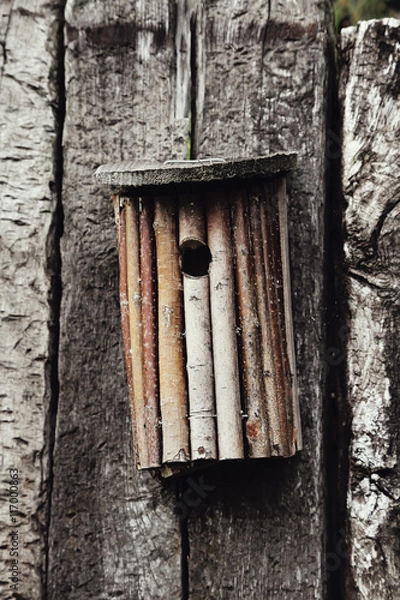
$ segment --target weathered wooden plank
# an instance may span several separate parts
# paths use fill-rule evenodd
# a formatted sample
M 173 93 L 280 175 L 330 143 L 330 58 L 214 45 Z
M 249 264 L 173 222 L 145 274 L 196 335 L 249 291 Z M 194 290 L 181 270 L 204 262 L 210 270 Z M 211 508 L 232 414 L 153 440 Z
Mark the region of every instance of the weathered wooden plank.
M 400 248 L 399 213 L 400 181 L 398 176 L 400 161 L 400 78 L 400 24 L 398 20 L 386 19 L 382 21 L 361 22 L 356 28 L 345 29 L 342 33 L 342 53 L 341 96 L 343 119 L 343 187 L 347 208 L 345 214 L 346 239 L 345 250 L 348 269 L 348 300 L 350 316 L 348 338 L 348 401 L 351 417 L 350 470 L 348 488 L 348 569 L 346 598 L 380 600 L 398 597 L 400 586 L 400 556 L 398 540 L 400 484 L 399 447 L 400 394 L 398 328 L 400 316 Z
M 0 225 L 0 380 L 1 384 L 0 433 L 0 545 L 1 549 L 0 594 L 3 599 L 16 598 L 38 600 L 44 596 L 47 552 L 46 528 L 50 487 L 51 415 L 55 363 L 58 259 L 56 250 L 57 224 L 57 138 L 58 130 L 57 113 L 58 97 L 56 64 L 59 52 L 59 33 L 60 5 L 39 0 L 22 0 L 18 2 L 2 2 L 0 32 L 0 186 L 1 202 Z M 19 513 L 10 514 L 9 507 L 19 509 Z
M 321 361 L 324 348 L 322 299 L 323 287 L 323 260 L 324 164 L 328 29 L 329 3 L 305 2 L 274 4 L 259 0 L 234 2 L 222 0 L 199 2 L 196 29 L 196 81 L 195 100 L 192 110 L 194 157 L 246 157 L 280 151 L 299 151 L 299 168 L 293 175 L 289 193 L 289 216 L 294 306 L 294 323 L 304 440 L 304 449 L 298 458 L 278 462 L 269 459 L 246 466 L 229 466 L 207 475 L 207 483 L 216 487 L 203 500 L 202 507 L 191 514 L 188 524 L 190 554 L 189 569 L 190 599 L 243 598 L 324 598 L 325 570 L 323 540 L 325 532 L 322 457 L 323 386 Z
M 177 71 L 177 59 L 187 70 L 190 54 L 176 44 L 176 3 L 166 0 L 148 2 L 131 0 L 124 3 L 71 0 L 66 5 L 66 114 L 64 134 L 64 234 L 62 242 L 63 276 L 60 353 L 60 393 L 54 465 L 54 483 L 50 533 L 49 598 L 107 598 L 119 596 L 126 598 L 181 598 L 181 544 L 178 518 L 174 513 L 174 489 L 164 487 L 148 473 L 137 473 L 132 454 L 131 427 L 122 345 L 117 277 L 118 265 L 112 207 L 108 193 L 94 185 L 93 172 L 98 165 L 109 160 L 185 158 L 188 121 L 185 106 L 187 91 L 183 70 Z

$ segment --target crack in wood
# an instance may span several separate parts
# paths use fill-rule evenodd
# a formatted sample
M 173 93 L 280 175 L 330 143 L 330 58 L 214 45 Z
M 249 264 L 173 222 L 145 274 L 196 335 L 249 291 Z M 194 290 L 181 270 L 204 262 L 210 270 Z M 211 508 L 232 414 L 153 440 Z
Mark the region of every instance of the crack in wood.
M 53 470 L 60 385 L 58 372 L 59 362 L 60 323 L 62 290 L 61 238 L 63 234 L 63 201 L 62 197 L 63 175 L 63 135 L 66 107 L 65 84 L 65 63 L 64 40 L 65 10 L 66 0 L 59 5 L 59 15 L 55 32 L 56 49 L 53 68 L 53 73 L 56 97 L 53 109 L 56 123 L 56 133 L 54 143 L 54 180 L 51 184 L 56 201 L 53 217 L 47 240 L 47 267 L 50 277 L 51 285 L 48 299 L 50 310 L 50 323 L 49 356 L 47 367 L 50 391 L 48 434 L 48 459 L 49 463 L 48 500 L 45 537 L 45 566 L 43 576 L 43 596 L 44 600 L 48 598 L 50 535 L 53 495 L 54 474 Z

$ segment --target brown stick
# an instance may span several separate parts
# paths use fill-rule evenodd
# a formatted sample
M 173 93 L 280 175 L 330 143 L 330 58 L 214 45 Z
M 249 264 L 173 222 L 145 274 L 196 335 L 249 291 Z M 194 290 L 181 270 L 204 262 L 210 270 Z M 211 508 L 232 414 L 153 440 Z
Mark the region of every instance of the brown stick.
M 288 358 L 288 368 L 289 372 L 287 379 L 291 387 L 292 413 L 293 427 L 290 438 L 292 455 L 303 447 L 298 394 L 297 370 L 296 366 L 294 336 L 292 310 L 291 284 L 290 270 L 288 228 L 287 217 L 287 203 L 286 180 L 283 178 L 276 183 L 276 188 L 281 249 L 282 265 L 283 300 L 284 306 L 286 341 L 286 347 Z
M 214 383 L 213 364 L 211 346 L 211 331 L 209 289 L 209 275 L 193 276 L 183 273 L 187 364 L 190 429 L 191 455 L 192 460 L 199 459 L 217 459 L 215 416 Z M 200 198 L 181 198 L 179 217 L 179 239 L 181 251 L 188 249 L 194 252 L 206 249 L 205 236 L 205 226 L 203 209 Z M 194 253 L 195 261 L 198 255 Z
M 212 256 L 212 261 L 210 267 L 210 289 L 212 333 L 214 364 L 219 459 L 226 459 L 243 458 L 244 454 L 238 366 L 234 293 L 234 282 L 233 275 L 229 211 L 226 199 L 216 195 L 209 198 L 208 210 L 208 242 Z
M 130 343 L 130 349 L 132 369 L 133 388 L 137 433 L 138 459 L 138 468 L 148 468 L 149 464 L 144 411 L 143 353 L 140 276 L 139 253 L 138 212 L 137 200 L 125 199 L 123 211 L 126 223 L 126 249 L 127 271 L 127 282 L 129 309 Z
M 130 331 L 129 316 L 128 294 L 127 273 L 126 231 L 126 215 L 125 210 L 120 208 L 120 195 L 113 195 L 113 201 L 114 211 L 117 228 L 119 254 L 120 276 L 120 297 L 121 319 L 125 360 L 131 412 L 132 424 L 133 445 L 137 464 L 139 460 L 137 438 L 136 413 L 135 409 L 133 381 Z
M 287 456 L 291 454 L 289 447 L 289 429 L 287 405 L 287 401 L 292 402 L 286 396 L 291 393 L 291 387 L 286 385 L 285 373 L 288 369 L 287 364 L 287 354 L 285 350 L 286 342 L 286 335 L 284 327 L 284 313 L 281 258 L 279 224 L 274 195 L 269 191 L 267 196 L 260 188 L 260 215 L 262 242 L 263 265 L 265 270 L 269 320 L 271 331 L 272 348 L 275 366 L 276 398 L 280 419 L 281 441 L 280 456 Z
M 177 220 L 175 204 L 173 200 L 166 198 L 156 200 L 154 226 L 156 237 L 158 292 L 159 357 L 160 401 L 163 437 L 163 462 L 180 462 L 189 460 L 189 437 L 187 420 L 186 387 L 184 368 L 182 302 L 182 285 L 179 258 Z
M 141 314 L 143 331 L 142 335 L 143 341 L 143 369 L 144 391 L 144 421 L 147 441 L 148 459 L 148 467 L 160 466 L 161 462 L 160 418 L 158 384 L 157 361 L 156 297 L 155 286 L 155 252 L 152 225 L 153 210 L 151 205 L 152 201 L 147 198 L 144 202 L 140 214 L 140 259 L 142 299 Z
M 280 417 L 277 399 L 277 389 L 275 359 L 272 344 L 272 336 L 268 305 L 267 300 L 267 289 L 265 274 L 263 266 L 263 258 L 262 241 L 260 217 L 260 195 L 256 190 L 251 191 L 249 203 L 252 247 L 254 255 L 255 281 L 256 286 L 257 308 L 260 325 L 262 351 L 263 373 L 264 386 L 266 398 L 271 455 L 276 456 L 281 456 L 283 447 L 280 423 Z
M 241 338 L 242 376 L 243 380 L 244 402 L 247 415 L 246 432 L 250 457 L 258 458 L 270 456 L 267 407 L 263 381 L 263 375 L 262 352 L 254 275 L 251 263 L 252 250 L 248 233 L 247 197 L 244 191 L 240 191 L 233 196 L 232 212 L 237 290 L 237 297 L 239 312 Z

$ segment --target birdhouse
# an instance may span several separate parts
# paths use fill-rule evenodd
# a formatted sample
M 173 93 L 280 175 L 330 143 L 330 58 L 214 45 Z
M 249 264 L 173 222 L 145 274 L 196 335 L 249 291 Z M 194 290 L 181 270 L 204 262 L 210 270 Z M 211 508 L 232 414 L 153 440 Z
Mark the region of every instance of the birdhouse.
M 119 243 L 120 273 L 120 299 L 127 375 L 132 415 L 134 444 L 138 469 L 161 468 L 169 474 L 213 461 L 250 458 L 289 457 L 302 447 L 299 413 L 291 301 L 287 216 L 286 175 L 296 164 L 296 154 L 283 154 L 244 160 L 168 161 L 162 165 L 130 162 L 100 166 L 96 173 L 97 181 L 112 188 Z

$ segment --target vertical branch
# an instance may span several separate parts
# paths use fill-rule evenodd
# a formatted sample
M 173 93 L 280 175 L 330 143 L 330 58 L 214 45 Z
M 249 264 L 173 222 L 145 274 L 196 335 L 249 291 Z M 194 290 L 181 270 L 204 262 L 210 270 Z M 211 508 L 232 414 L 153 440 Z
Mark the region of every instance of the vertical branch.
M 263 242 L 262 237 L 259 206 L 260 200 L 258 193 L 251 193 L 250 198 L 250 206 L 251 236 L 254 255 L 255 278 L 257 306 L 260 325 L 261 337 L 263 372 L 264 388 L 266 397 L 268 418 L 271 453 L 274 457 L 282 454 L 283 443 L 280 420 L 280 416 L 277 404 L 277 385 L 275 367 L 275 357 L 273 351 L 271 326 L 268 306 L 266 278 L 263 266 L 264 260 L 262 246 Z
M 182 198 L 180 202 L 179 223 L 179 240 L 182 253 L 189 252 L 188 265 L 189 273 L 183 272 L 187 362 L 191 452 L 191 459 L 217 459 L 215 420 L 214 380 L 211 342 L 210 295 L 209 274 L 205 272 L 208 265 L 203 255 L 210 252 L 205 243 L 205 229 L 204 212 L 200 198 L 195 198 Z M 197 270 L 196 275 L 192 273 Z
M 115 218 L 117 226 L 117 230 L 119 253 L 120 277 L 120 297 L 121 319 L 127 379 L 131 409 L 132 423 L 132 431 L 137 463 L 139 459 L 138 454 L 136 414 L 134 403 L 134 395 L 131 348 L 130 325 L 128 297 L 128 287 L 126 233 L 126 214 L 125 209 L 120 207 L 120 195 L 113 195 L 113 202 Z
M 289 246 L 287 212 L 287 200 L 286 179 L 282 178 L 274 184 L 276 189 L 281 252 L 282 282 L 283 297 L 284 315 L 285 350 L 287 353 L 286 381 L 290 388 L 290 394 L 287 402 L 291 401 L 290 412 L 292 416 L 292 428 L 289 443 L 293 454 L 298 450 L 302 449 L 302 435 L 300 415 L 298 391 L 297 370 L 295 354 L 295 348 L 292 311 L 291 280 L 289 257 Z
M 245 409 L 248 417 L 246 423 L 246 431 L 250 457 L 266 457 L 270 455 L 267 408 L 267 399 L 264 392 L 263 377 L 262 352 L 260 336 L 260 327 L 257 306 L 256 291 L 251 256 L 252 250 L 248 233 L 248 214 L 246 208 L 247 199 L 244 190 L 234 195 L 232 207 L 233 235 L 234 244 L 238 303 L 241 335 L 241 349 L 244 399 Z
M 141 316 L 142 321 L 143 359 L 144 407 L 144 423 L 146 431 L 146 440 L 148 456 L 148 466 L 155 467 L 160 465 L 161 459 L 159 413 L 159 400 L 157 366 L 157 336 L 155 266 L 155 253 L 152 229 L 152 209 L 147 201 L 142 207 L 140 214 L 140 261 L 142 297 Z
M 235 306 L 229 211 L 226 200 L 217 196 L 212 196 L 208 205 L 208 241 L 212 257 L 210 269 L 210 292 L 215 384 L 219 457 L 221 459 L 244 458 L 242 427 L 236 332 Z
M 217 459 L 215 422 L 214 386 L 213 365 L 211 347 L 211 332 L 209 294 L 210 289 L 208 276 L 194 277 L 184 274 L 184 300 L 186 333 L 187 367 L 189 403 L 191 454 L 192 459 Z
M 126 223 L 126 249 L 128 304 L 129 311 L 130 355 L 132 370 L 133 396 L 130 401 L 134 404 L 132 408 L 136 417 L 136 431 L 138 464 L 139 468 L 146 468 L 148 464 L 148 452 L 145 427 L 144 406 L 143 363 L 143 349 L 141 303 L 139 248 L 138 215 L 137 200 L 131 200 L 127 198 L 124 202 L 124 211 Z
M 274 195 L 270 193 L 266 196 L 260 189 L 260 216 L 262 243 L 263 263 L 265 271 L 268 313 L 271 330 L 271 337 L 276 387 L 276 398 L 280 420 L 281 440 L 281 455 L 287 457 L 290 453 L 289 448 L 288 421 L 290 417 L 287 406 L 291 406 L 291 384 L 287 385 L 286 374 L 290 377 L 286 352 L 283 346 L 287 344 L 283 339 L 285 335 L 284 324 L 284 309 L 282 283 L 282 271 L 280 253 L 280 234 Z M 287 395 L 290 395 L 290 399 L 287 403 Z
M 176 462 L 187 461 L 189 457 L 189 437 L 186 413 L 186 386 L 184 368 L 182 302 L 182 286 L 179 259 L 177 220 L 176 208 L 173 200 L 165 198 L 156 200 L 154 226 L 156 240 L 157 262 L 158 298 L 159 354 L 160 405 L 161 409 L 163 440 L 163 462 Z

